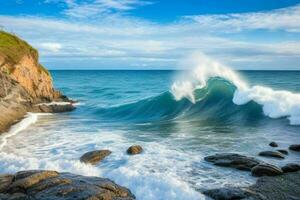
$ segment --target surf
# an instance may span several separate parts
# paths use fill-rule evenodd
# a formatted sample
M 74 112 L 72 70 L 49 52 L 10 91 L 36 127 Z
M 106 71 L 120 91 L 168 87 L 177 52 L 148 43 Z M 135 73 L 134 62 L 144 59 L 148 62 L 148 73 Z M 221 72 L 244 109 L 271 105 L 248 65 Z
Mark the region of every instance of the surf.
M 97 109 L 96 113 L 103 117 L 118 120 L 132 121 L 141 123 L 181 120 L 189 120 L 194 121 L 211 119 L 209 120 L 226 121 L 239 123 L 242 121 L 256 121 L 267 117 L 272 119 L 283 118 L 288 120 L 290 125 L 300 125 L 300 94 L 296 94 L 285 90 L 278 90 L 259 85 L 250 86 L 239 73 L 224 65 L 202 54 L 195 54 L 185 64 L 193 66 L 191 71 L 180 73 L 171 86 L 169 90 L 159 95 L 128 104 L 113 107 Z

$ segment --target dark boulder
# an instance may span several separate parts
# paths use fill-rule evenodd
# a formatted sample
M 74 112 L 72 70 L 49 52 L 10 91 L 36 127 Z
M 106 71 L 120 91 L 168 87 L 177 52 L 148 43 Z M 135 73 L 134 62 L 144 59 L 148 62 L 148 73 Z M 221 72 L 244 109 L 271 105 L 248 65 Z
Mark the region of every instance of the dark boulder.
M 221 188 L 217 189 L 212 189 L 203 191 L 203 195 L 204 194 L 215 200 L 234 200 L 243 199 L 249 196 L 249 194 L 245 191 L 239 188 Z
M 127 149 L 127 153 L 131 155 L 140 154 L 143 150 L 143 148 L 139 145 L 134 145 L 132 146 Z
M 276 142 L 272 142 L 268 144 L 270 145 L 268 146 L 274 147 L 278 147 L 278 144 Z
M 102 160 L 106 157 L 111 154 L 111 151 L 109 150 L 98 150 L 94 151 L 88 152 L 83 155 L 80 157 L 80 161 L 84 163 L 87 163 L 95 165 L 96 164 Z
M 96 177 L 88 177 L 67 173 L 60 173 L 53 171 L 45 171 L 35 170 L 33 171 L 23 171 L 14 175 L 14 180 L 4 186 L 2 185 L 2 181 L 6 182 L 7 177 L 0 176 L 0 186 L 2 189 L 0 193 L 0 199 L 5 199 L 24 200 L 28 199 L 51 200 L 67 200 L 86 199 L 93 200 L 91 199 L 100 200 L 134 200 L 135 198 L 133 194 L 127 189 L 119 185 L 108 179 Z
M 211 162 L 215 165 L 220 166 L 235 168 L 241 170 L 249 171 L 255 166 L 263 162 L 259 160 L 252 157 L 250 157 L 233 153 L 220 153 L 222 154 L 217 154 L 210 156 L 205 157 L 204 160 Z
M 288 155 L 288 151 L 283 149 L 281 149 L 277 150 L 277 151 L 283 154 Z
M 291 150 L 296 151 L 300 151 L 300 144 L 292 144 L 294 145 L 290 145 L 289 148 Z
M 300 170 L 300 165 L 298 164 L 292 163 L 288 163 L 290 164 L 287 164 L 281 168 L 284 173 L 291 172 L 295 172 Z
M 259 164 L 252 168 L 251 172 L 253 176 L 259 176 L 257 177 L 264 176 L 274 176 L 283 174 L 283 171 L 279 168 L 276 166 L 268 164 Z
M 258 154 L 259 156 L 270 157 L 278 158 L 283 159 L 285 158 L 283 154 L 277 151 L 263 151 Z

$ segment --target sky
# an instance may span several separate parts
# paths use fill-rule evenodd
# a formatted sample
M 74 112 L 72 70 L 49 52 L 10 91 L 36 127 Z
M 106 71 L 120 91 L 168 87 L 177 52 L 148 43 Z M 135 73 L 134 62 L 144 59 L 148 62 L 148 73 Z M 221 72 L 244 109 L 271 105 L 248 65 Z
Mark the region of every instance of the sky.
M 196 52 L 205 54 L 235 69 L 260 70 L 300 70 L 300 0 L 84 0 L 0 0 L 0 27 L 5 30 L 16 34 L 26 40 L 40 52 L 40 62 L 50 69 L 188 69 L 192 67 L 180 61 Z

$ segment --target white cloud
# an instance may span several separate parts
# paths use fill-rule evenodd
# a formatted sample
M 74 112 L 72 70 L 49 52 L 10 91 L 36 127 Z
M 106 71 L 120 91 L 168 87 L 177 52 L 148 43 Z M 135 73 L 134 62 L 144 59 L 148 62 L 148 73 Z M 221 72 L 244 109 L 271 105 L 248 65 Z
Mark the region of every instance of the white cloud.
M 54 43 L 46 42 L 48 43 L 43 43 L 36 45 L 39 47 L 44 50 L 52 52 L 59 52 L 59 51 L 62 47 L 62 45 L 58 43 Z
M 153 4 L 149 1 L 141 0 L 99 0 L 85 1 L 81 2 L 77 0 L 46 0 L 43 2 L 48 3 L 55 3 L 60 2 L 65 3 L 66 7 L 68 8 L 64 10 L 64 14 L 68 16 L 77 18 L 98 17 L 102 15 L 106 15 L 111 14 L 115 12 L 123 12 L 135 9 L 138 7 L 146 5 Z
M 203 28 L 207 28 L 212 31 L 222 32 L 223 31 L 229 32 L 233 32 L 245 30 L 255 30 L 259 29 L 274 30 L 283 30 L 293 32 L 300 32 L 300 5 L 298 5 L 291 7 L 269 11 L 263 12 L 257 12 L 237 14 L 214 15 L 210 15 L 186 16 L 185 19 L 190 19 L 196 22 Z
M 160 24 L 140 19 L 117 15 L 110 15 L 89 23 L 84 19 L 57 19 L 42 17 L 36 17 L 24 16 L 20 17 L 8 16 L 0 16 L 0 25 L 4 26 L 6 30 L 15 32 L 41 50 L 41 61 L 51 65 L 63 63 L 65 67 L 80 63 L 82 68 L 84 62 L 95 67 L 123 66 L 160 67 L 173 68 L 179 59 L 194 51 L 201 51 L 215 57 L 229 65 L 239 68 L 261 67 L 266 68 L 278 68 L 282 66 L 300 69 L 300 38 L 296 31 L 300 31 L 300 25 L 294 21 L 298 19 L 299 6 L 267 12 L 224 15 L 210 15 L 189 17 L 177 22 L 166 24 Z M 272 33 L 266 30 L 268 41 L 258 40 L 250 35 L 244 40 L 232 38 L 229 33 L 235 31 L 238 36 L 243 36 L 243 30 L 256 30 L 259 29 L 267 29 L 275 32 L 279 30 L 293 36 L 272 40 Z M 112 3 L 110 7 L 114 6 L 122 9 Z M 75 2 L 70 0 L 70 4 Z M 89 62 L 92 58 L 93 62 Z

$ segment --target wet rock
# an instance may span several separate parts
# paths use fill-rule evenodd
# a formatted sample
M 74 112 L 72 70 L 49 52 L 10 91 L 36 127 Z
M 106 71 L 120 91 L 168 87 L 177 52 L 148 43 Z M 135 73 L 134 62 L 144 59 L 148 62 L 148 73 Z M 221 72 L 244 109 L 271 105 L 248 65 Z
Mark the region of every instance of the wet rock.
M 294 145 L 290 145 L 289 148 L 291 150 L 296 151 L 300 151 L 300 144 L 292 144 Z
M 288 151 L 283 149 L 281 149 L 277 150 L 277 151 L 283 154 L 288 155 Z
M 9 174 L 2 174 L 4 175 L 0 175 L 0 192 L 2 192 L 4 190 L 13 182 L 14 176 Z
M 276 166 L 268 164 L 259 164 L 252 168 L 251 172 L 253 176 L 259 176 L 257 177 L 264 176 L 274 176 L 283 174 L 283 171 L 279 168 Z
M 0 194 L 0 199 L 12 199 L 17 200 L 21 199 L 23 200 L 28 199 L 51 200 L 55 199 L 56 200 L 86 199 L 105 200 L 131 200 L 135 199 L 134 195 L 127 189 L 119 185 L 108 179 L 96 177 L 88 177 L 67 173 L 60 173 L 53 171 L 41 171 L 38 170 L 34 171 L 26 171 L 20 172 L 14 175 L 15 179 L 3 188 Z
M 109 150 L 98 150 L 94 151 L 88 152 L 83 155 L 80 157 L 80 161 L 84 163 L 87 163 L 95 165 L 96 164 L 102 160 L 106 157 L 111 154 L 111 151 Z
M 235 200 L 239 199 L 243 199 L 249 196 L 249 194 L 245 191 L 240 188 L 221 188 L 217 189 L 214 189 L 202 191 L 204 192 L 202 193 L 208 196 L 213 199 L 218 200 L 231 200 L 235 199 Z
M 215 196 L 210 196 L 211 198 L 216 197 L 213 199 L 232 199 L 263 200 L 299 200 L 300 189 L 299 184 L 300 186 L 300 171 L 296 172 L 286 173 L 280 176 L 267 176 L 259 177 L 254 185 L 247 187 L 235 188 L 232 190 L 231 188 L 221 189 L 214 189 L 218 192 L 205 192 L 203 193 L 208 195 L 212 193 Z M 243 194 L 247 196 L 245 198 Z M 225 195 L 221 194 L 225 193 Z M 233 194 L 232 196 L 229 194 Z M 217 191 L 219 190 L 222 192 Z
M 220 166 L 235 168 L 241 170 L 249 171 L 255 166 L 263 162 L 255 158 L 237 154 L 233 153 L 220 153 L 222 154 L 217 154 L 210 156 L 205 157 L 204 160 L 211 162 L 215 165 Z
M 298 164 L 292 163 L 290 163 L 286 165 L 281 168 L 284 173 L 291 172 L 295 172 L 300 170 L 300 165 Z
M 270 157 L 278 158 L 283 159 L 285 158 L 283 154 L 277 151 L 263 151 L 259 153 L 259 156 Z
M 268 146 L 274 147 L 278 147 L 278 144 L 276 142 L 272 142 L 268 144 L 270 145 Z
M 131 155 L 140 154 L 143 150 L 143 148 L 139 145 L 134 145 L 132 146 L 127 149 L 127 153 Z

